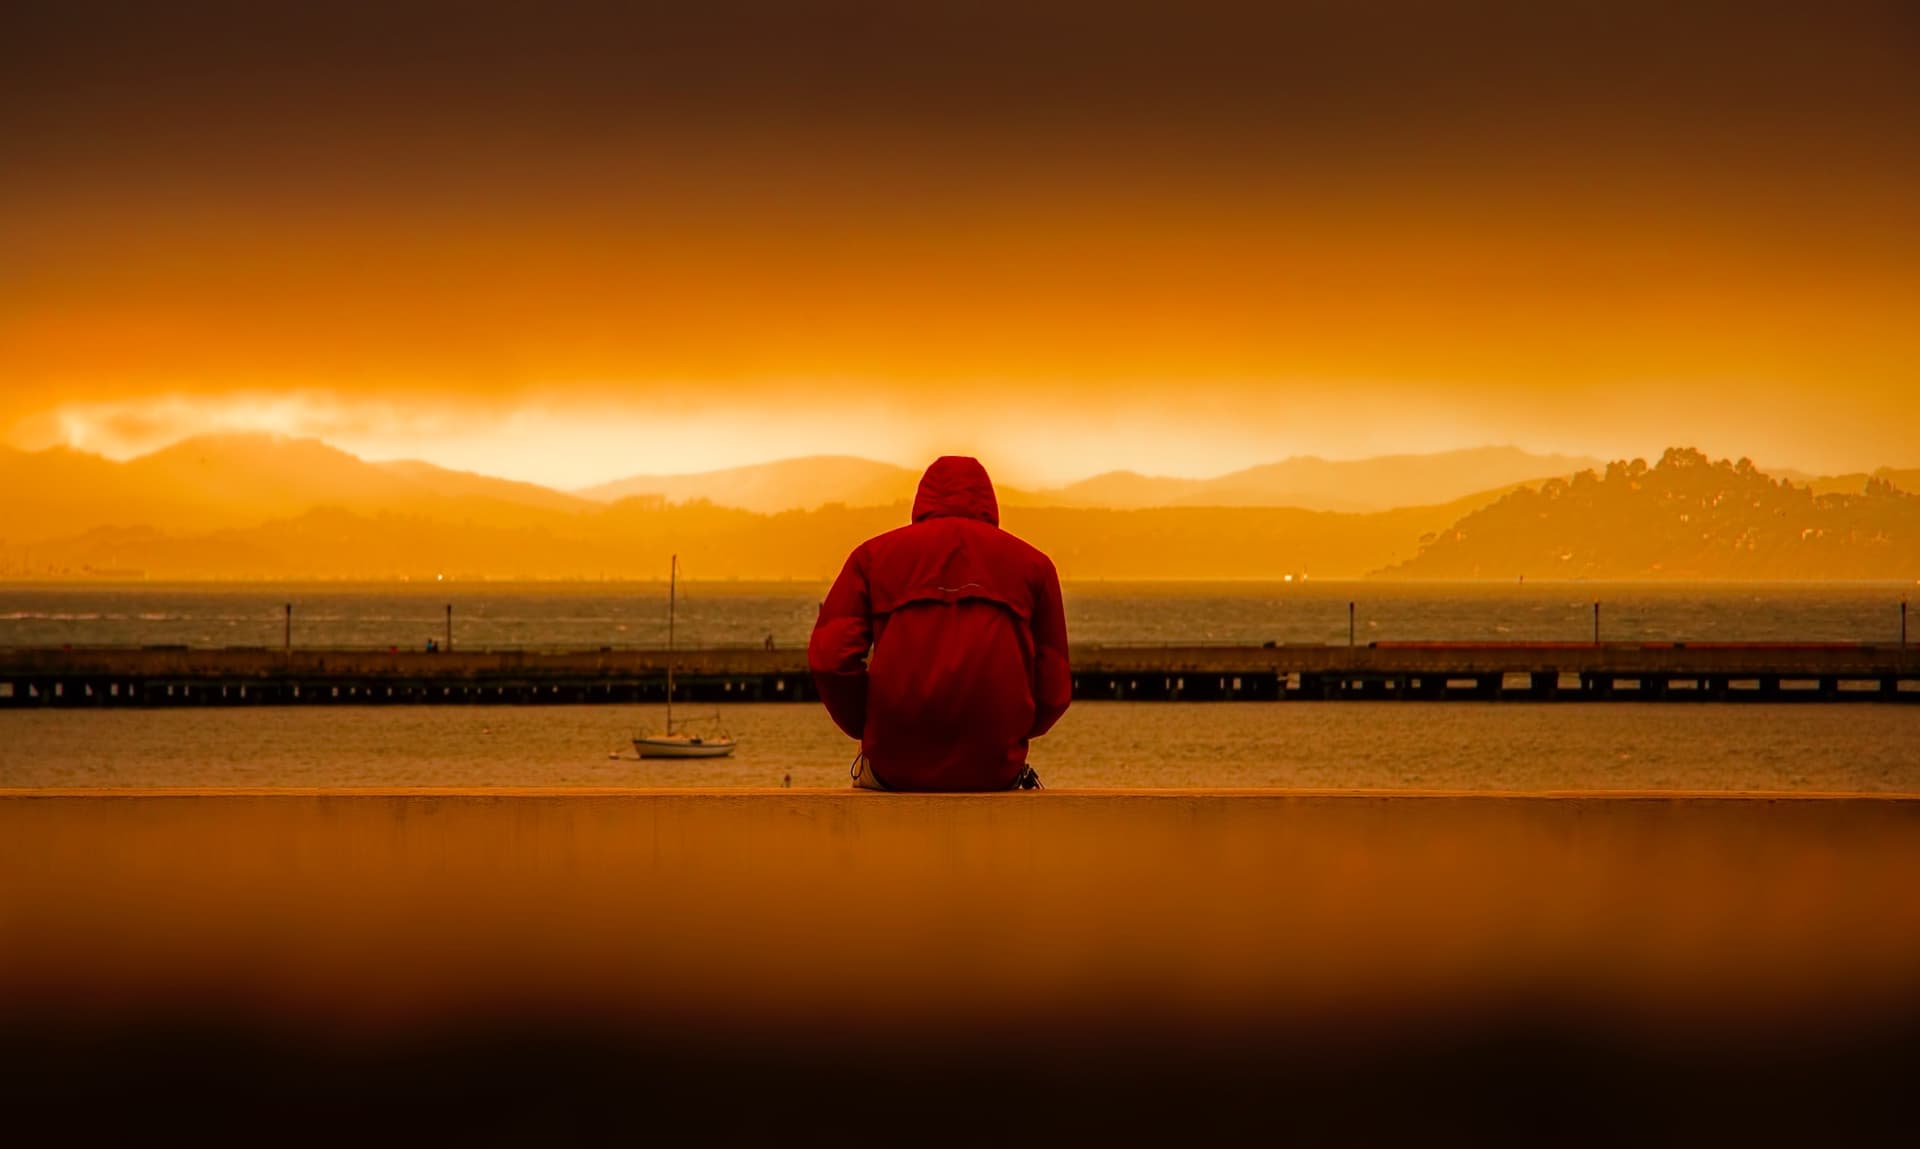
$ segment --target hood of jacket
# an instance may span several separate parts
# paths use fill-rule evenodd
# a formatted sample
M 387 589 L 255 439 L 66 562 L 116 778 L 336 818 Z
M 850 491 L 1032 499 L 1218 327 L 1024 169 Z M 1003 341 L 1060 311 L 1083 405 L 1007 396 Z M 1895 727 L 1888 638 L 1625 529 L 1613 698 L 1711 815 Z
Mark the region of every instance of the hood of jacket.
M 936 517 L 958 517 L 978 520 L 997 526 L 999 522 L 997 500 L 992 483 L 984 467 L 975 458 L 963 456 L 941 456 L 929 466 L 920 481 L 912 510 L 912 521 L 917 522 Z

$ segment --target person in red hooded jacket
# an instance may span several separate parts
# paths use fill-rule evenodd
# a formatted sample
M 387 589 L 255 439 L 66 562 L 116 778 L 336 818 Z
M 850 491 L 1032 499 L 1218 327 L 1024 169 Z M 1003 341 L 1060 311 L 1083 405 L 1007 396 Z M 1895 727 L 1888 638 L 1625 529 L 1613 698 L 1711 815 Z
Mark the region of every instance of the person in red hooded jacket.
M 921 791 L 991 791 L 1038 785 L 1026 762 L 1029 741 L 1046 733 L 1069 707 L 1071 689 L 1065 621 L 1057 572 L 1046 554 L 1000 528 L 996 495 L 984 467 L 972 457 L 943 456 L 930 465 L 919 483 L 910 524 L 868 540 L 852 552 L 824 602 L 809 644 L 809 663 L 819 692 L 834 723 L 862 744 L 855 766 L 856 786 Z

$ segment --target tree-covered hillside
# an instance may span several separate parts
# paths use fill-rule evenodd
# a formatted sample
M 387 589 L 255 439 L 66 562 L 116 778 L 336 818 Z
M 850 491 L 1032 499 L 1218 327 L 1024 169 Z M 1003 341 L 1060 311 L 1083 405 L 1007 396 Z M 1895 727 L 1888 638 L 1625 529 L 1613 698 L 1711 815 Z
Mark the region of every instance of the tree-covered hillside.
M 1610 463 L 1603 475 L 1592 471 L 1514 491 L 1423 541 L 1415 557 L 1382 572 L 1390 576 L 1417 578 L 1546 578 L 1909 579 L 1920 577 L 1920 497 L 1904 493 L 1882 478 L 1866 478 L 1859 493 L 1815 494 L 1811 488 L 1769 477 L 1748 460 L 1716 462 L 1693 448 L 1673 448 L 1651 468 L 1642 460 Z

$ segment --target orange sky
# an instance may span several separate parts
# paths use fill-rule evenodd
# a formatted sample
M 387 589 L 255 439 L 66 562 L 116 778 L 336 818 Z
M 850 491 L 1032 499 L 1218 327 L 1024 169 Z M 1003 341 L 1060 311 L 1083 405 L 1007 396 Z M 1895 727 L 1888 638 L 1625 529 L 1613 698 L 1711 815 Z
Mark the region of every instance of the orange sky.
M 167 17 L 34 6 L 0 66 L 0 404 L 0 435 L 20 446 L 67 442 L 122 455 L 201 430 L 259 428 L 318 435 L 370 456 L 413 456 L 565 485 L 827 451 L 912 463 L 942 449 L 979 452 L 1011 480 L 1058 481 L 1113 467 L 1202 475 L 1300 452 L 1339 456 L 1496 443 L 1601 454 L 1653 454 L 1672 442 L 1820 471 L 1915 463 L 1920 391 L 1920 81 L 1911 65 L 1920 27 L 1902 5 L 1862 3 L 1756 18 L 1742 5 L 1610 5 L 1543 15 L 1522 4 L 1394 5 L 1354 18 L 1322 6 L 891 6 L 733 4 L 665 20 L 602 4 L 486 11 L 413 3 L 262 26 L 243 6 L 191 4 Z

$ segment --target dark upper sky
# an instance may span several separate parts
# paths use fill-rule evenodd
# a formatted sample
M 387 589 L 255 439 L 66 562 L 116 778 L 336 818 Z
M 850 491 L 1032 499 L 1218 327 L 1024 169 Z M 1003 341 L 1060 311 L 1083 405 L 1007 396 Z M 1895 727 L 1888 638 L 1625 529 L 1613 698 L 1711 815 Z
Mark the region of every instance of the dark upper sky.
M 1366 160 L 1368 152 L 1598 148 L 1703 165 L 1802 154 L 1877 162 L 1912 149 L 1920 10 L 1906 3 L 1407 2 L 1219 4 L 1056 3 L 603 3 L 114 3 L 14 1 L 4 50 L 9 151 L 146 170 L 215 157 L 245 167 L 315 147 L 389 147 L 388 162 L 466 157 L 513 163 L 526 148 L 599 151 L 657 133 L 902 132 L 930 154 L 964 154 L 968 140 L 1008 133 L 1126 151 L 1205 143 L 1281 168 Z
M 807 379 L 871 413 L 962 383 L 1071 410 L 1092 389 L 1149 407 L 1175 381 L 1234 423 L 1262 419 L 1275 384 L 1306 379 L 1406 402 L 1422 433 L 1328 440 L 1329 451 L 1452 445 L 1430 433 L 1438 410 L 1458 435 L 1597 450 L 1738 426 L 1729 448 L 1815 464 L 1895 450 L 1880 434 L 1920 385 L 1909 322 L 1920 296 L 1920 6 L 1907 3 L 1215 3 L 117 4 L 12 2 L 0 22 L 0 433 L 45 441 L 50 410 L 138 427 L 160 396 L 178 413 L 211 396 L 300 394 L 350 406 L 369 393 L 397 405 L 458 396 L 504 409 L 602 396 L 708 386 L 708 406 L 764 401 Z M 1632 397 L 1597 427 L 1588 415 L 1596 395 Z M 1285 450 L 1313 447 L 1295 406 Z

